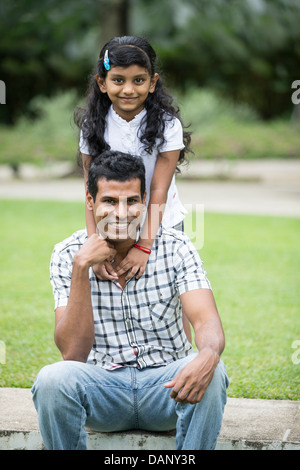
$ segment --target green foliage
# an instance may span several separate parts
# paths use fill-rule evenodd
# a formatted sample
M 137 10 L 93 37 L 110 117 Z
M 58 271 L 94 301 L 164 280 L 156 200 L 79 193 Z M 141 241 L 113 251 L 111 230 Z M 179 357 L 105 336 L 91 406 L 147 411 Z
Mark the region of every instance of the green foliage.
M 191 88 L 184 94 L 175 91 L 185 123 L 190 124 L 193 132 L 192 141 L 192 146 L 194 153 L 190 158 L 209 158 L 213 159 L 226 158 L 300 158 L 300 141 L 299 124 L 283 120 L 277 120 L 266 122 L 259 120 L 255 111 L 245 104 L 234 104 L 230 100 L 222 98 L 209 89 L 203 89 Z M 14 126 L 0 126 L 1 143 L 0 164 L 8 164 L 16 169 L 22 163 L 33 163 L 39 165 L 47 164 L 59 161 L 68 161 L 76 163 L 76 158 L 78 142 L 78 130 L 73 121 L 73 112 L 79 101 L 75 89 L 64 93 L 59 93 L 51 98 L 40 96 L 33 99 L 27 107 L 40 118 L 34 120 L 27 116 L 20 118 Z
M 247 103 L 265 120 L 284 115 L 290 115 L 293 109 L 291 86 L 294 80 L 300 79 L 300 3 L 296 0 L 174 0 L 161 1 L 157 0 L 97 0 L 66 0 L 62 3 L 57 0 L 47 0 L 43 2 L 36 0 L 2 0 L 0 7 L 0 26 L 2 34 L 0 48 L 0 79 L 5 81 L 7 97 L 5 106 L 0 106 L 0 121 L 12 124 L 22 114 L 29 113 L 28 104 L 33 97 L 40 95 L 51 96 L 59 91 L 76 88 L 83 97 L 87 82 L 87 78 L 94 67 L 100 48 L 100 34 L 106 38 L 123 33 L 145 35 L 157 50 L 168 84 L 187 90 L 191 85 L 213 89 L 221 96 L 228 96 L 235 102 Z
M 192 88 L 185 94 L 180 96 L 179 101 L 185 123 L 190 123 L 193 131 L 192 144 L 194 152 L 194 158 L 230 159 L 249 158 L 300 158 L 300 127 L 299 123 L 281 119 L 265 122 L 260 120 L 255 111 L 248 105 L 244 103 L 234 103 L 228 99 L 221 97 L 211 90 Z
M 300 31 L 299 27 L 300 13 L 300 4 L 295 0 L 189 0 L 181 2 L 166 2 L 161 6 L 156 2 L 139 2 L 140 13 L 154 20 L 147 23 L 143 22 L 139 28 L 138 20 L 134 25 L 137 33 L 145 31 L 151 37 L 161 59 L 168 81 L 185 89 L 192 84 L 213 88 L 221 95 L 229 96 L 235 101 L 247 102 L 265 119 L 291 112 L 292 108 L 291 97 L 291 83 L 300 76 Z
M 27 106 L 31 99 L 41 94 L 50 96 L 58 90 L 69 89 L 77 86 L 83 94 L 85 80 L 96 58 L 96 29 L 98 4 L 92 0 L 83 1 L 77 0 L 59 2 L 55 0 L 46 0 L 42 2 L 38 0 L 1 0 L 0 28 L 1 32 L 0 55 L 0 78 L 6 83 L 6 105 L 0 107 L 0 118 L 3 122 L 12 123 L 21 115 L 29 112 Z
M 0 164 L 8 163 L 16 169 L 20 163 L 33 163 L 38 165 L 60 161 L 72 161 L 76 162 L 76 155 L 78 144 L 78 130 L 73 121 L 74 108 L 78 103 L 77 93 L 72 90 L 67 92 L 57 94 L 52 98 L 48 98 L 44 96 L 38 96 L 29 103 L 28 108 L 35 114 L 39 116 L 39 119 L 32 119 L 25 115 L 19 119 L 14 127 L 6 126 L 2 126 L 1 131 L 1 143 Z

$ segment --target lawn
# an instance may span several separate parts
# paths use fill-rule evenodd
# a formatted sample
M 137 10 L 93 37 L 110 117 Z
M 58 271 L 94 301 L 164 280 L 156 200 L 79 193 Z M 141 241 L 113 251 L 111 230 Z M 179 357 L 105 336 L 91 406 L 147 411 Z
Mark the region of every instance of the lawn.
M 295 351 L 292 347 L 293 342 L 300 339 L 299 310 L 300 258 L 298 246 L 300 219 L 212 214 L 205 214 L 204 245 L 200 252 L 213 288 L 226 335 L 226 348 L 223 354 L 230 380 L 229 396 L 237 397 L 299 400 L 299 379 L 300 365 L 291 359 Z M 49 260 L 54 244 L 84 226 L 84 209 L 81 203 L 63 203 L 28 201 L 0 201 L 1 218 L 0 237 L 1 243 L 0 262 L 1 266 L 0 289 L 0 340 L 5 344 L 6 360 L 0 366 L 0 387 L 30 387 L 38 371 L 44 365 L 61 359 L 54 344 L 53 335 L 54 318 L 52 293 L 49 278 Z M 187 217 L 186 232 L 190 231 L 191 217 Z

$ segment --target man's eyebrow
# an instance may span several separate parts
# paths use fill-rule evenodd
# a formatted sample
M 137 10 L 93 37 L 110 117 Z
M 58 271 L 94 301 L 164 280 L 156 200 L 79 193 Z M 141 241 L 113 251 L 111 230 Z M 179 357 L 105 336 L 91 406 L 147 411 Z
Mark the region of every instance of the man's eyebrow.
M 140 194 L 135 194 L 137 195 L 128 196 L 127 199 L 140 199 Z
M 103 195 L 101 198 L 102 201 L 107 200 L 115 200 L 115 201 L 120 199 L 125 199 L 129 200 L 130 199 L 134 199 L 139 200 L 141 196 L 138 194 L 134 195 L 124 196 L 118 197 L 106 195 Z
M 113 196 L 105 195 L 101 197 L 101 199 L 102 201 L 107 200 L 117 200 L 117 198 Z

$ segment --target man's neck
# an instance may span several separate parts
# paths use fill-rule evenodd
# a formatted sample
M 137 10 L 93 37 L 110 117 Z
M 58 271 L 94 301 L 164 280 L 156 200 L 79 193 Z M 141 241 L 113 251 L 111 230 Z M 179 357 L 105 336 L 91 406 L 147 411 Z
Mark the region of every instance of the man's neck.
M 112 262 L 112 266 L 115 270 L 117 268 L 126 256 L 131 247 L 132 247 L 134 243 L 133 239 L 128 241 L 122 242 L 116 242 L 118 243 L 111 242 L 117 252 L 116 253 L 113 261 Z M 126 283 L 126 278 L 127 272 L 123 273 L 125 274 L 119 275 L 118 280 L 119 284 L 124 288 Z
M 131 239 L 127 240 L 115 242 L 116 241 L 110 241 L 111 245 L 112 244 L 116 251 L 115 260 L 119 260 L 117 261 L 120 262 L 127 256 L 128 251 L 132 248 L 135 241 Z

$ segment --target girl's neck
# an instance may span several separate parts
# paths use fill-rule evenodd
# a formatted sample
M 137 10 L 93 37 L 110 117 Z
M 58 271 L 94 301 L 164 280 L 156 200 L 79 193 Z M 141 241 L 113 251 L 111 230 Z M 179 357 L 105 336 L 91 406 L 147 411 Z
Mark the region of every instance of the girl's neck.
M 115 109 L 113 105 L 112 104 L 112 108 L 114 112 L 118 117 L 119 118 L 124 121 L 129 122 L 133 121 L 135 118 L 145 110 L 145 107 L 144 107 L 137 112 L 132 114 L 128 113 L 128 115 L 124 114 L 121 115 L 118 111 L 118 110 Z

